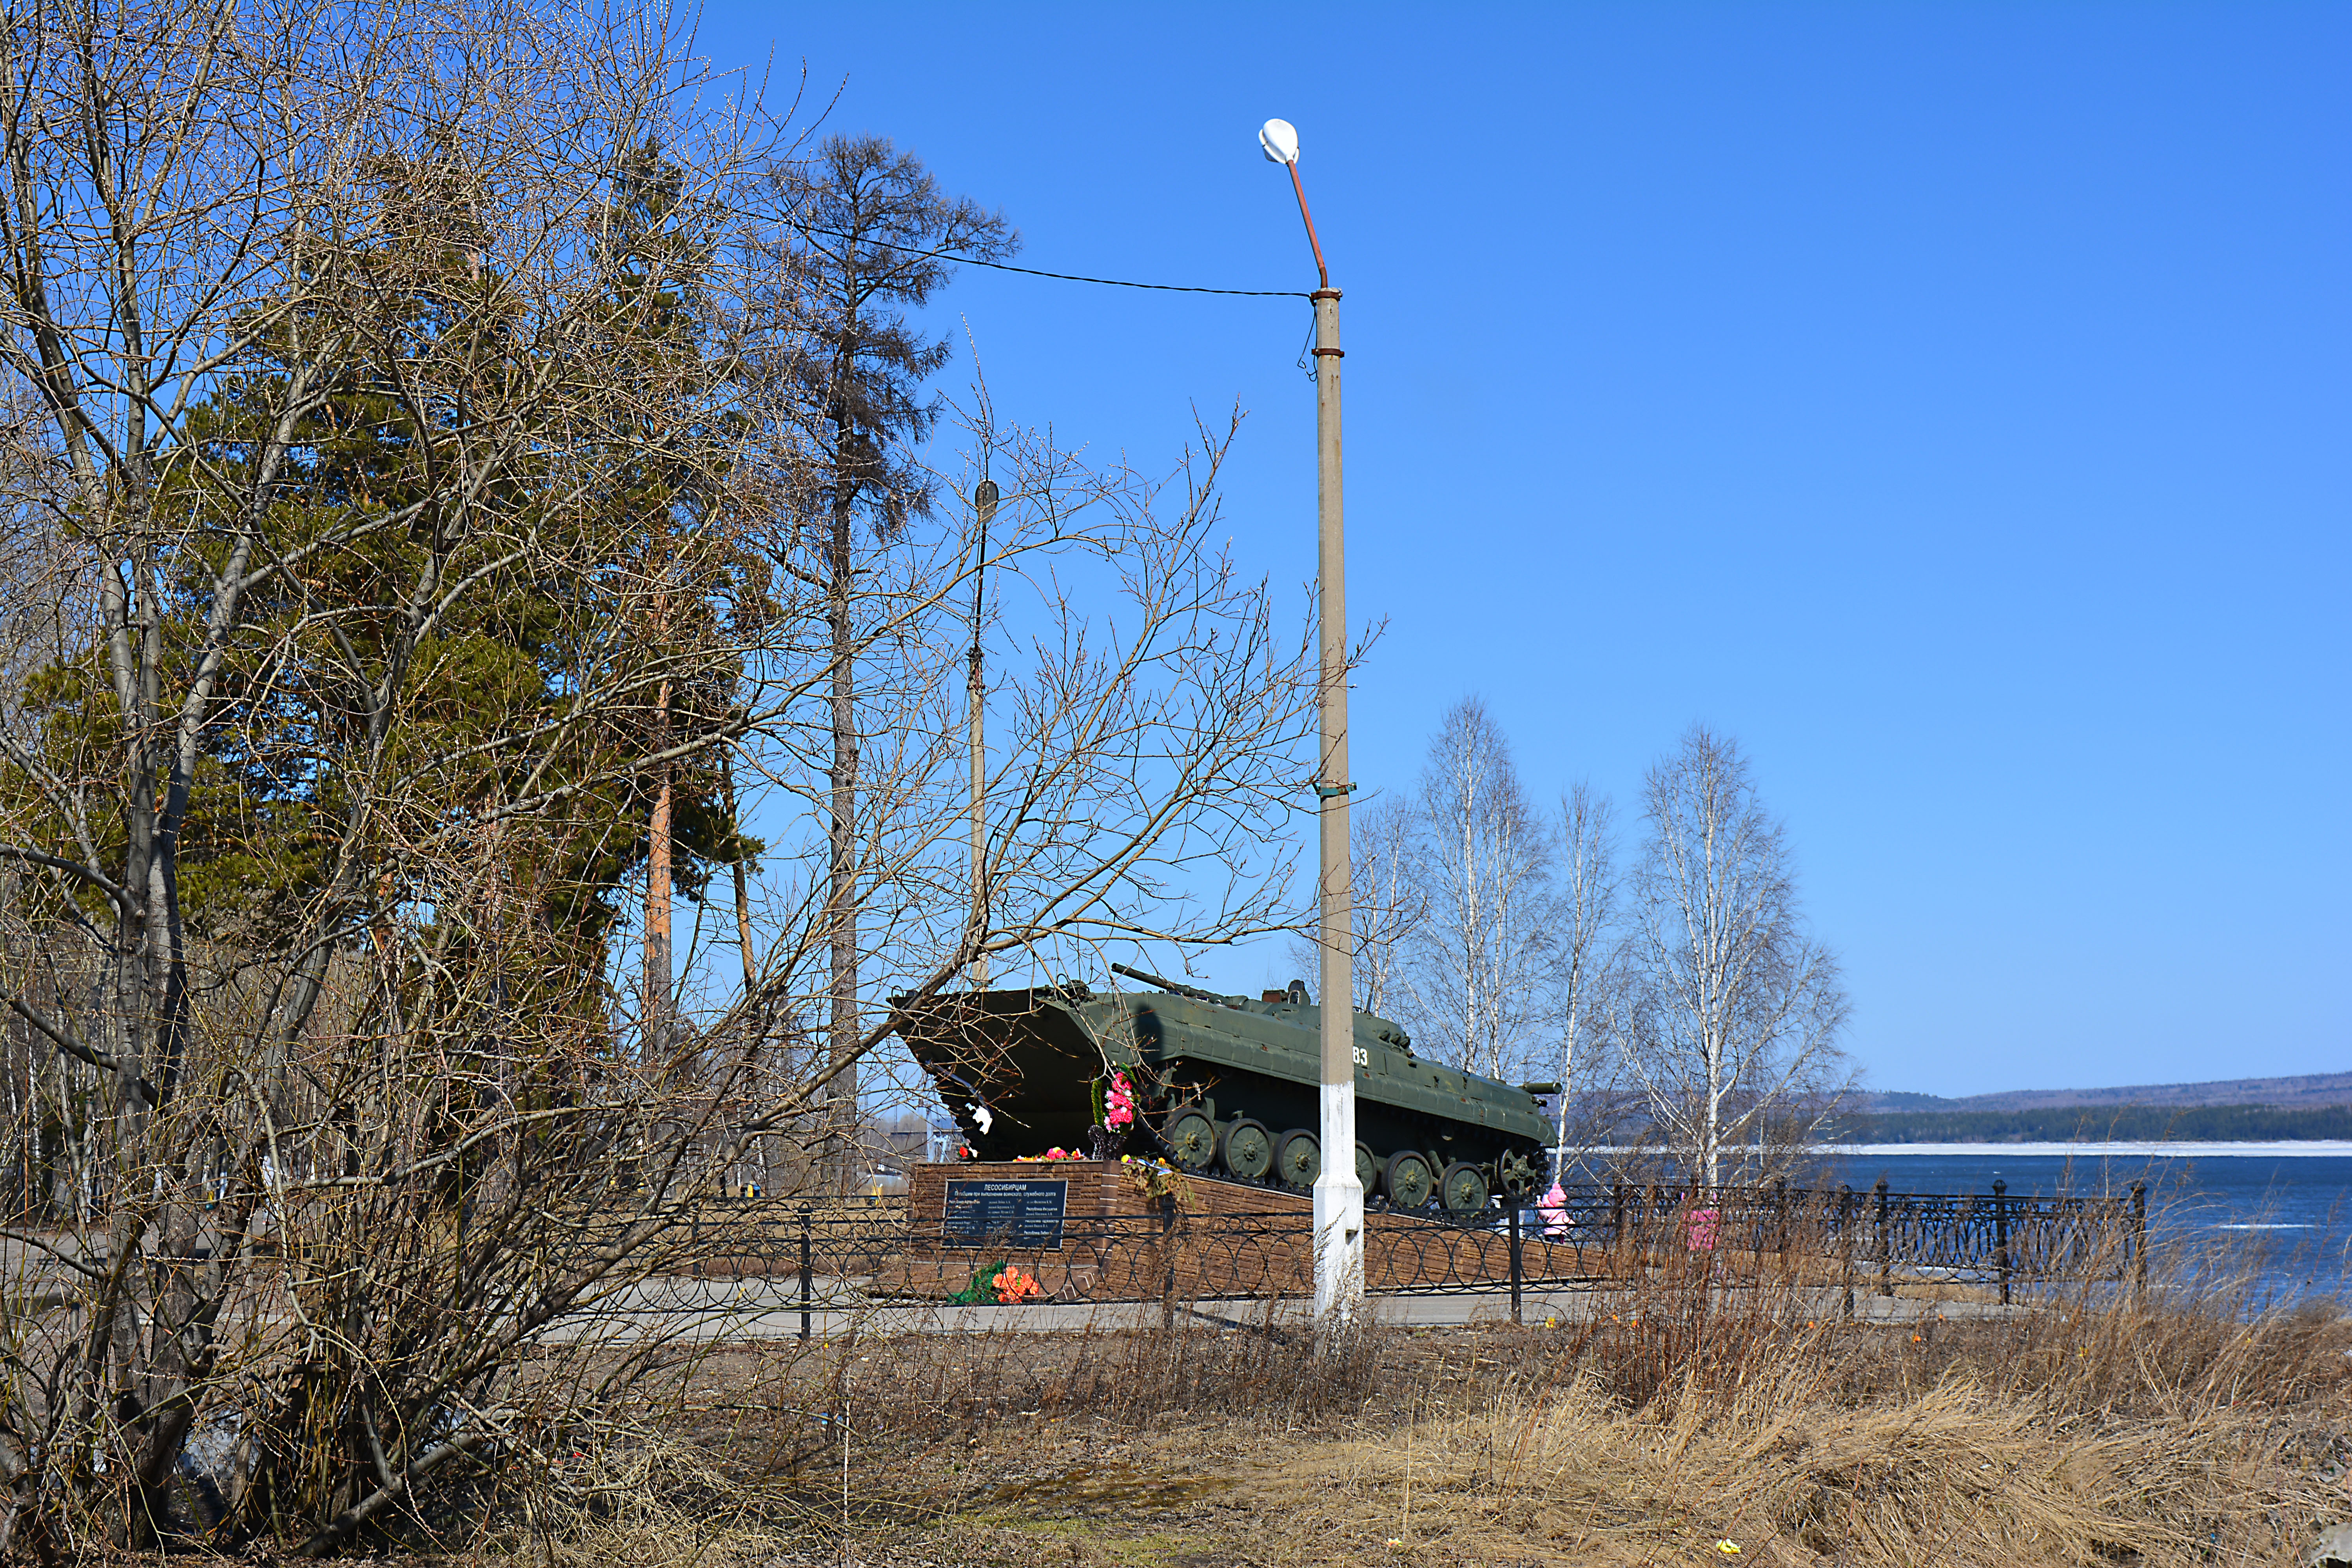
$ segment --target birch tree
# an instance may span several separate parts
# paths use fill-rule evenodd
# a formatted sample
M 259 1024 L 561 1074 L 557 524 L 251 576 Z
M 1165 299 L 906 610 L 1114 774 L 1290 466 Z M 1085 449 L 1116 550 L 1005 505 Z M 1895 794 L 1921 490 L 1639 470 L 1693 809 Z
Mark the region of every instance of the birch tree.
M 1763 805 L 1737 742 L 1697 725 L 1644 776 L 1644 847 L 1633 877 L 1637 948 L 1644 993 L 1639 1036 L 1627 1058 L 1655 1122 L 1685 1167 L 1717 1186 L 1726 1146 L 1759 1137 L 1768 1117 L 1798 1104 L 1837 1076 L 1843 1063 L 1837 1041 L 1849 1006 L 1833 954 L 1811 935 L 1802 916 L 1786 829 Z
M 1351 884 L 1355 899 L 1352 927 L 1357 943 L 1353 968 L 1360 992 L 1359 1005 L 1376 1015 L 1393 1016 L 1402 1001 L 1404 969 L 1427 915 L 1427 902 L 1419 863 L 1419 822 L 1412 801 L 1385 795 L 1351 815 Z M 1290 956 L 1300 973 L 1315 973 L 1318 951 L 1313 940 L 1298 937 L 1290 943 Z
M 1561 796 L 1559 816 L 1552 981 L 1560 1029 L 1559 1095 L 1556 1121 L 1556 1148 L 1567 1149 L 1580 1095 L 1591 1112 L 1586 1121 L 1596 1128 L 1614 1123 L 1616 1068 L 1630 1033 L 1633 996 L 1622 930 L 1613 805 L 1580 781 Z
M 1450 708 L 1431 747 L 1418 794 L 1416 876 L 1426 916 L 1412 943 L 1407 985 L 1414 1037 L 1444 1060 L 1496 1078 L 1521 1069 L 1534 1050 L 1553 935 L 1549 879 L 1552 848 L 1549 826 L 1525 797 L 1505 736 L 1479 699 L 1469 696 Z

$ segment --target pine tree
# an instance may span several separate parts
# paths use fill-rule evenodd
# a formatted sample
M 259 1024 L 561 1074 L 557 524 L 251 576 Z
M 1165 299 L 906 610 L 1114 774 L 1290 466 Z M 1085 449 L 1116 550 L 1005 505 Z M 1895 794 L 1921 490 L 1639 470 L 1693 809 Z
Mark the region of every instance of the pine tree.
M 939 404 L 925 395 L 924 383 L 948 362 L 950 346 L 910 325 L 905 312 L 921 309 L 951 277 L 954 256 L 995 261 L 1014 253 L 1019 239 L 1005 219 L 965 197 L 949 197 L 919 161 L 884 137 L 827 138 L 812 165 L 779 174 L 778 184 L 801 241 L 800 351 L 784 363 L 812 454 L 801 499 L 804 524 L 818 537 L 830 647 L 828 848 L 825 913 L 830 968 L 827 1036 L 835 1136 L 849 1138 L 856 1118 L 856 1054 L 859 1047 L 859 761 L 857 578 L 862 548 L 887 546 L 931 509 L 932 487 L 912 451 L 937 421 Z

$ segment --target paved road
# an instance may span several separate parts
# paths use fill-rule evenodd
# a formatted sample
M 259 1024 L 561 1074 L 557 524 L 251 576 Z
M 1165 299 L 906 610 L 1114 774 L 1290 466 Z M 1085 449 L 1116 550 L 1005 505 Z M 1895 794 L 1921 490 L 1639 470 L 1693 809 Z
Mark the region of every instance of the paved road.
M 644 1281 L 554 1325 L 547 1337 L 561 1340 L 649 1335 L 698 1342 L 796 1339 L 803 1330 L 796 1275 L 663 1279 Z M 1018 1306 L 897 1305 L 867 1299 L 863 1279 L 813 1279 L 808 1330 L 813 1336 L 980 1332 L 1055 1332 L 1160 1326 L 1164 1313 L 1159 1302 L 1039 1303 Z M 1511 1307 L 1507 1290 L 1376 1296 L 1366 1307 L 1372 1321 L 1406 1327 L 1437 1327 L 1509 1320 Z M 71 1281 L 54 1259 L 17 1244 L 0 1246 L 0 1291 L 24 1307 L 56 1310 L 70 1294 Z M 1867 1322 L 1911 1323 L 1933 1312 L 1950 1320 L 1996 1317 L 2030 1308 L 1878 1297 L 1865 1289 L 1855 1293 L 1856 1317 Z M 1211 1300 L 1180 1310 L 1192 1322 L 1243 1327 L 1303 1323 L 1305 1309 L 1296 1301 Z M 1523 1322 L 1576 1321 L 1599 1310 L 1604 1299 L 1589 1286 L 1544 1286 L 1523 1291 Z M 1839 1314 L 1839 1291 L 1833 1287 L 1810 1292 L 1805 1310 L 1826 1320 Z
M 1164 1311 L 1158 1302 L 1035 1303 L 1014 1306 L 895 1305 L 860 1301 L 835 1281 L 818 1281 L 807 1321 L 812 1337 L 829 1338 L 853 1331 L 871 1338 L 912 1333 L 1057 1332 L 1160 1326 Z M 607 1300 L 596 1313 L 566 1320 L 550 1337 L 565 1339 L 647 1331 L 682 1340 L 774 1340 L 798 1337 L 803 1321 L 795 1294 L 788 1300 L 769 1290 L 744 1291 L 727 1300 L 719 1289 L 689 1305 L 665 1291 L 656 1298 L 630 1291 Z M 1379 1297 L 1367 1302 L 1371 1321 L 1403 1327 L 1443 1327 L 1510 1320 L 1508 1293 L 1460 1292 Z M 1889 1299 L 1856 1293 L 1856 1320 L 1893 1325 L 1937 1315 L 1948 1320 L 1997 1318 L 2030 1310 L 1988 1303 Z M 1298 1303 L 1211 1300 L 1178 1310 L 1194 1322 L 1244 1328 L 1300 1324 L 1306 1314 Z M 1523 1292 L 1522 1321 L 1530 1325 L 1580 1321 L 1601 1309 L 1602 1299 L 1589 1289 L 1548 1287 Z M 1806 1309 L 1827 1320 L 1840 1313 L 1840 1292 L 1829 1289 L 1811 1293 Z

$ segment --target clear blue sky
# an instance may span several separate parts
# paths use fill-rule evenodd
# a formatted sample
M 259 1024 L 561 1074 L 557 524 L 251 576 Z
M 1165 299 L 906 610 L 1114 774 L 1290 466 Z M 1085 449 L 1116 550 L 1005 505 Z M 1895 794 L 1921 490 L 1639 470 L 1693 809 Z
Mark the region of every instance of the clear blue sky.
M 2352 603 L 2352 6 L 2227 5 L 772 7 L 720 1 L 704 14 L 699 46 L 716 63 L 808 71 L 832 129 L 886 132 L 1019 226 L 1033 267 L 1245 289 L 1313 286 L 1288 184 L 1253 144 L 1264 118 L 1290 118 L 1346 314 L 1351 611 L 1389 624 L 1355 700 L 1356 774 L 1372 787 L 1408 785 L 1443 707 L 1474 690 L 1493 705 L 1539 796 L 1585 776 L 1630 807 L 1643 768 L 1696 719 L 1738 736 L 1798 847 L 1812 921 L 1843 955 L 1856 1007 L 1850 1047 L 1876 1086 L 1948 1093 L 2352 1068 L 2347 601 Z M 943 302 L 977 332 L 1002 413 L 1156 466 L 1174 455 L 1194 407 L 1251 411 L 1228 500 L 1238 548 L 1286 585 L 1312 574 L 1312 390 L 1296 367 L 1307 307 L 1073 287 L 964 269 Z M 1287 977 L 1274 950 L 1207 962 L 1234 988 Z

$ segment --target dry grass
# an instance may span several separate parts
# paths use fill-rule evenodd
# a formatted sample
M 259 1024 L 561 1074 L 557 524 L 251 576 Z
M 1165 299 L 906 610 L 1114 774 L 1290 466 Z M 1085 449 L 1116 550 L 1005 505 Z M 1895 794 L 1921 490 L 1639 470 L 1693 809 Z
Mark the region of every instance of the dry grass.
M 1630 1410 L 1582 1375 L 1543 1397 L 1501 1399 L 1481 1413 L 1415 1423 L 1409 1442 L 1364 1438 L 1323 1445 L 1279 1470 L 1277 1491 L 1294 1497 L 1349 1497 L 1349 1506 L 1295 1520 L 1290 1560 L 1340 1562 L 1434 1548 L 1446 1559 L 1472 1562 L 1564 1561 L 1627 1565 L 1731 1557 L 1713 1543 L 1732 1542 L 1740 1561 L 1769 1563 L 1988 1564 L 2277 1561 L 2290 1546 L 2274 1521 L 2327 1506 L 2281 1463 L 2266 1422 L 2216 1413 L 2182 1422 L 2062 1419 L 1952 1373 L 1912 1396 L 1851 1404 L 1828 1395 L 1819 1368 L 1800 1363 L 1728 1391 L 1681 1390 Z
M 2246 1300 L 2225 1293 L 2142 1305 L 2090 1293 L 1998 1317 L 1962 1299 L 1926 1304 L 1919 1322 L 1874 1326 L 1822 1318 L 1823 1292 L 1768 1283 L 1727 1293 L 1687 1272 L 1620 1282 L 1570 1323 L 1426 1331 L 1373 1327 L 1334 1359 L 1272 1311 L 1251 1328 L 1044 1335 L 919 1336 L 732 1348 L 699 1363 L 683 1400 L 655 1426 L 593 1447 L 558 1506 L 509 1516 L 475 1557 L 546 1563 L 931 1564 L 1536 1563 L 1999 1564 L 2263 1564 L 2299 1561 L 2317 1524 L 2352 1519 L 2352 1326 L 2329 1307 L 2242 1317 Z
M 2329 1315 L 2238 1325 L 2188 1315 L 2055 1312 L 1893 1329 L 1715 1319 L 1696 1352 L 1668 1363 L 1675 1339 L 1625 1321 L 1599 1329 L 1373 1330 L 1335 1365 L 1317 1361 L 1305 1339 L 1217 1331 L 874 1342 L 792 1360 L 736 1353 L 713 1386 L 761 1398 L 710 1401 L 694 1418 L 697 1463 L 630 1477 L 647 1491 L 686 1483 L 700 1505 L 662 1512 L 639 1498 L 565 1530 L 551 1561 L 928 1563 L 1461 1563 L 1919 1564 L 2270 1563 L 2294 1560 L 2317 1522 L 2352 1517 L 2343 1487 L 2349 1334 Z

